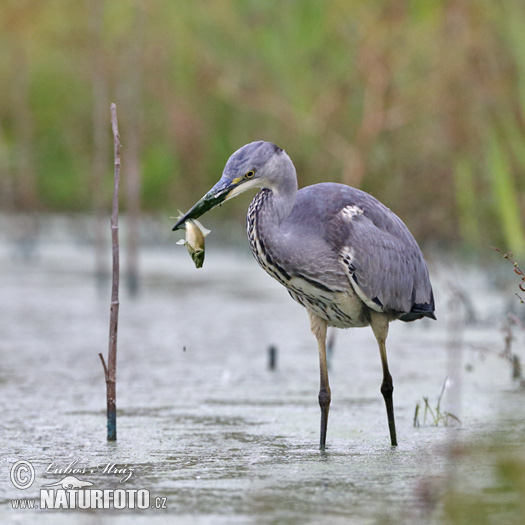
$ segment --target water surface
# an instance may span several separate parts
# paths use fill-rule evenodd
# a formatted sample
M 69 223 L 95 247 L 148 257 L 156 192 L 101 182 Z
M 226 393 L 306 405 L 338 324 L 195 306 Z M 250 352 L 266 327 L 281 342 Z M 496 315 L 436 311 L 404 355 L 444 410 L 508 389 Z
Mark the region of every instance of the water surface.
M 381 368 L 377 347 L 370 328 L 338 331 L 330 373 L 332 400 L 326 453 L 319 453 L 318 362 L 315 338 L 310 334 L 307 313 L 290 299 L 285 290 L 259 269 L 247 252 L 208 247 L 204 269 L 196 270 L 185 250 L 175 246 L 147 247 L 141 255 L 141 294 L 133 299 L 121 288 L 117 382 L 118 442 L 105 442 L 105 384 L 98 352 L 107 353 L 109 310 L 109 284 L 103 294 L 95 287 L 91 244 L 50 238 L 25 258 L 19 246 L 7 237 L 0 243 L 0 343 L 1 435 L 0 518 L 3 523 L 70 523 L 72 511 L 77 523 L 98 523 L 105 518 L 124 523 L 369 523 L 440 522 L 442 513 L 441 497 L 454 480 L 467 478 L 471 484 L 492 487 L 496 482 L 490 464 L 473 455 L 452 454 L 460 447 L 503 430 L 507 448 L 518 447 L 524 430 L 524 394 L 511 379 L 509 364 L 498 355 L 504 345 L 500 326 L 507 299 L 480 273 L 452 264 L 432 267 L 439 322 L 392 323 L 387 345 L 395 388 L 394 396 L 399 446 L 390 448 L 384 404 L 380 394 Z M 151 496 L 165 498 L 167 509 L 86 511 L 12 510 L 11 499 L 38 497 L 41 486 L 61 480 L 64 476 L 52 471 L 71 465 L 86 472 L 76 477 L 93 482 L 93 488 L 149 489 Z M 430 418 L 418 428 L 413 427 L 414 408 L 426 395 L 434 408 L 446 376 L 455 382 L 443 396 L 442 407 L 461 419 L 462 425 L 432 427 Z M 34 485 L 23 491 L 14 487 L 9 478 L 10 467 L 20 459 L 32 462 L 36 475 Z M 454 304 L 454 286 L 477 291 L 482 283 L 484 292 L 472 295 L 478 323 L 466 326 L 465 308 Z M 277 370 L 268 370 L 268 346 L 278 347 Z M 124 483 L 122 474 L 103 472 L 110 465 L 133 472 Z M 523 345 L 523 336 L 517 332 L 515 345 Z

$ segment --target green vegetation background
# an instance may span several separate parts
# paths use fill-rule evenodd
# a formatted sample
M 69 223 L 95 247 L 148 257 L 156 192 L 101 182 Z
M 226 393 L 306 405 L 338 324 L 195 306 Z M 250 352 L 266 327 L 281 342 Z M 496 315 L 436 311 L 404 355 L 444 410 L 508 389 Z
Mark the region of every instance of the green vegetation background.
M 255 139 L 271 140 L 287 150 L 296 165 L 301 186 L 322 181 L 339 181 L 368 190 L 396 211 L 408 224 L 420 241 L 446 241 L 483 249 L 491 244 L 525 254 L 525 2 L 518 0 L 217 0 L 3 0 L 0 6 L 0 202 L 2 211 L 88 211 L 110 207 L 112 160 L 109 102 L 117 103 L 123 149 L 123 185 L 127 183 L 127 168 L 139 177 L 142 210 L 170 216 L 194 203 L 219 177 L 227 157 L 240 146 Z M 237 200 L 219 214 L 243 216 L 246 202 Z

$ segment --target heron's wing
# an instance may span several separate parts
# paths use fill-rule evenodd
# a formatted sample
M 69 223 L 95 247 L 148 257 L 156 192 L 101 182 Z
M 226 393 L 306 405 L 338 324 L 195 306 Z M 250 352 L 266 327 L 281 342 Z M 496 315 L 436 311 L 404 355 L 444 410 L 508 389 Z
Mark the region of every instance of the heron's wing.
M 407 320 L 433 315 L 434 303 L 427 267 L 420 249 L 410 231 L 397 215 L 368 193 L 341 184 L 323 183 L 306 187 L 299 191 L 291 216 L 291 225 L 295 233 L 299 232 L 325 242 L 332 256 L 336 256 L 338 265 L 344 266 L 348 278 L 355 291 L 368 306 L 379 311 L 403 313 Z M 319 250 L 318 254 L 320 259 L 327 252 Z M 333 262 L 328 262 L 328 266 L 333 269 Z
M 360 216 L 352 219 L 350 224 L 344 225 L 341 229 L 346 231 L 343 238 L 347 241 L 341 246 L 340 255 L 347 270 L 352 285 L 363 301 L 373 308 L 379 311 L 386 311 L 409 312 L 415 301 L 416 286 L 414 286 L 414 275 L 418 268 L 418 258 L 413 249 L 408 249 L 389 233 L 382 230 L 366 217 Z
M 368 306 L 379 311 L 428 315 L 434 310 L 434 302 L 427 267 L 420 249 L 405 224 L 390 210 L 376 200 L 361 196 L 363 198 L 345 206 L 336 214 L 332 221 L 332 242 L 338 247 L 341 259 L 345 266 L 355 291 Z

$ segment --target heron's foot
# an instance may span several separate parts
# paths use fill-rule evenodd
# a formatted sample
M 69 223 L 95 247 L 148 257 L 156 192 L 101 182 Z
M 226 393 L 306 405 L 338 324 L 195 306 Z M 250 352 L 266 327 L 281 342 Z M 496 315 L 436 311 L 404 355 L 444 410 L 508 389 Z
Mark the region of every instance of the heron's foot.
M 321 410 L 321 420 L 320 443 L 320 450 L 325 451 L 327 428 L 328 417 L 331 398 L 331 394 L 329 389 L 321 389 L 319 393 L 319 403 Z
M 394 421 L 390 422 L 389 420 L 389 427 L 391 442 L 391 446 L 396 447 L 397 445 L 397 437 L 396 433 L 395 422 Z
M 397 437 L 395 423 L 393 403 L 393 385 L 390 377 L 390 381 L 384 381 L 381 387 L 381 392 L 384 398 L 387 414 L 391 444 L 393 446 L 397 446 Z

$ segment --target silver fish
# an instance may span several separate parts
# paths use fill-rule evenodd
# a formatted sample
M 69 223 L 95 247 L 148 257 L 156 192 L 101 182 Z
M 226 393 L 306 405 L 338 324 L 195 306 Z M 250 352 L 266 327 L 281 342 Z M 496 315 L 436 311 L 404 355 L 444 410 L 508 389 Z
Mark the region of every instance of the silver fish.
M 194 263 L 196 268 L 201 268 L 203 265 L 205 254 L 205 237 L 211 232 L 206 228 L 197 220 L 189 220 L 184 223 L 186 234 L 186 238 L 180 240 L 175 244 L 180 245 L 185 245 Z M 179 220 L 183 215 L 183 213 L 179 211 Z

